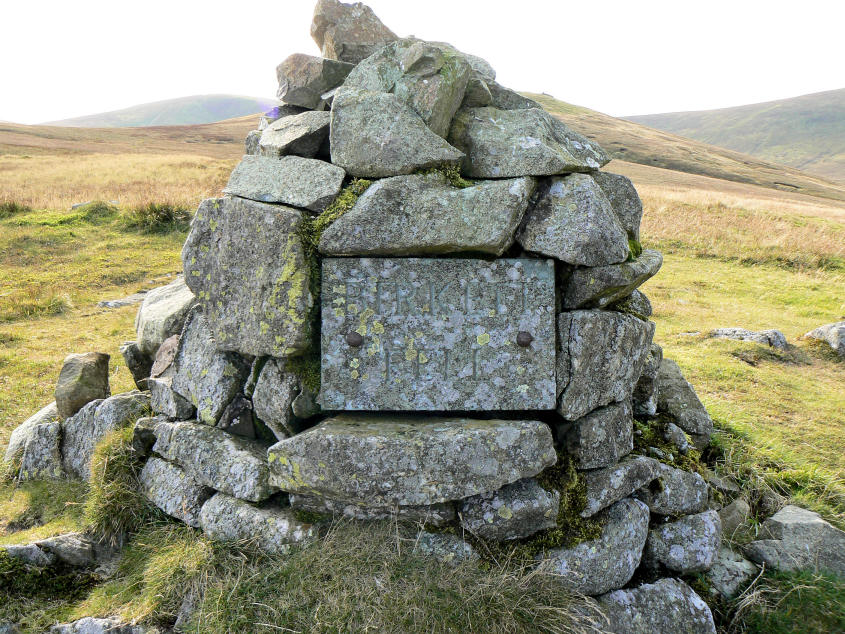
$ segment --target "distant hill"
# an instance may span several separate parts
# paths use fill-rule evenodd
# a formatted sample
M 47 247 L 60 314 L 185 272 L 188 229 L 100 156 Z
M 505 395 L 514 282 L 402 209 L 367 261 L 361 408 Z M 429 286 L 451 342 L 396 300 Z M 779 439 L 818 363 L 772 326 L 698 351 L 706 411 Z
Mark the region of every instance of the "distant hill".
M 139 105 L 120 110 L 45 123 L 44 125 L 68 127 L 138 127 L 205 124 L 263 112 L 278 104 L 275 99 L 268 99 L 230 95 L 197 95 Z
M 757 104 L 712 110 L 658 114 L 626 117 L 630 121 L 748 154 L 769 161 L 785 164 L 811 173 L 845 182 L 845 89 L 841 89 Z

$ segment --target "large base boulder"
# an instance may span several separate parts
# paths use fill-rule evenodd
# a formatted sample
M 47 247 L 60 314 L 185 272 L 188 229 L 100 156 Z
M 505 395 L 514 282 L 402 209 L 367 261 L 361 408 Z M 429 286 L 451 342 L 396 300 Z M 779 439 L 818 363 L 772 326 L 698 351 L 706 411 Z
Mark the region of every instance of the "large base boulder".
M 212 489 L 199 483 L 185 472 L 182 468 L 158 457 L 151 457 L 146 463 L 139 476 L 141 491 L 150 502 L 169 515 L 178 519 L 195 528 L 200 528 L 200 512 L 203 505 L 214 493 Z
M 498 489 L 505 485 L 536 474 L 556 462 L 551 432 L 545 423 L 533 421 L 477 420 L 455 418 L 401 417 L 354 415 L 341 415 L 271 447 L 268 452 L 272 484 L 286 491 L 378 506 L 416 506 L 456 500 Z M 461 468 L 455 468 L 455 456 L 461 456 Z
M 705 571 L 710 568 L 717 554 L 721 537 L 721 522 L 717 511 L 710 510 L 698 514 L 685 516 L 680 519 L 657 526 L 650 530 L 643 557 L 645 564 L 651 568 L 665 567 L 677 573 L 685 574 Z
M 539 485 L 532 477 L 510 484 L 495 492 L 473 496 L 462 501 L 459 513 L 462 527 L 469 532 L 483 539 L 502 541 L 524 538 L 546 529 L 556 527 L 560 500 L 560 493 L 556 491 L 548 491 Z
M 451 503 L 438 503 L 430 505 L 382 507 L 369 505 L 362 503 L 343 502 L 322 497 L 300 494 L 290 494 L 290 508 L 307 512 L 369 521 L 387 519 L 394 519 L 433 526 L 442 526 L 453 522 L 456 517 L 455 505 Z
M 33 437 L 34 431 L 37 426 L 46 423 L 57 421 L 59 417 L 58 410 L 54 401 L 31 416 L 12 431 L 4 457 L 5 462 L 11 463 L 15 463 L 19 462 L 25 446 L 29 439 Z

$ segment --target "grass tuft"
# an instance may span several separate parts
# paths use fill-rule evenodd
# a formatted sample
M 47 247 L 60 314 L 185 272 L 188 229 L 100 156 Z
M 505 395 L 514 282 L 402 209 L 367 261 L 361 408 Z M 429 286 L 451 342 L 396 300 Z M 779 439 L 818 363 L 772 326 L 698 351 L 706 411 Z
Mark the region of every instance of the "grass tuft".
M 191 210 L 185 206 L 166 203 L 157 203 L 151 202 L 146 204 L 133 207 L 123 214 L 123 226 L 128 229 L 134 229 L 149 233 L 159 233 L 184 232 L 188 230 L 193 214 Z
M 31 207 L 12 201 L 2 201 L 0 204 L 0 219 L 7 218 L 17 214 L 27 213 L 32 211 Z
M 163 513 L 149 503 L 140 491 L 138 477 L 143 464 L 131 446 L 133 427 L 129 426 L 109 433 L 97 446 L 92 456 L 91 465 L 90 491 L 85 503 L 84 520 L 90 531 L 100 540 L 115 545 L 122 543 L 128 535 L 135 533 L 145 525 L 166 519 Z

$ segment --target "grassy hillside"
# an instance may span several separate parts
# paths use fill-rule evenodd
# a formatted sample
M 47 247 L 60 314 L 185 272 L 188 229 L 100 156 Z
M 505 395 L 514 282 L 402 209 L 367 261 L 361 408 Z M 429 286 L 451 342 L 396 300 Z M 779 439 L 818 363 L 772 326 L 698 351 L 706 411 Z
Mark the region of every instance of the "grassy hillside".
M 781 190 L 845 200 L 845 185 L 792 168 L 767 162 L 754 157 L 679 136 L 560 101 L 546 95 L 524 93 L 542 104 L 545 109 L 560 118 L 574 129 L 597 141 L 616 159 L 727 180 L 763 186 Z
M 845 182 L 845 89 L 841 89 L 774 101 L 737 107 L 701 111 L 668 113 L 627 117 L 631 121 L 693 139 L 748 154 L 769 161 L 785 164 L 820 176 Z
M 197 95 L 139 105 L 119 110 L 45 123 L 44 125 L 96 128 L 109 127 L 136 127 L 186 125 L 210 123 L 263 112 L 278 104 L 277 100 L 233 95 Z

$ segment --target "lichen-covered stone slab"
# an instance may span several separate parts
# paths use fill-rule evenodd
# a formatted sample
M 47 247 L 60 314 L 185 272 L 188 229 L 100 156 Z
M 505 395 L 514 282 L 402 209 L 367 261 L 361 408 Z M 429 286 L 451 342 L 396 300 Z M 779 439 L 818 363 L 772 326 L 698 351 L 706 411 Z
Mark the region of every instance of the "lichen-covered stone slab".
M 162 457 L 177 464 L 199 483 L 241 499 L 256 502 L 262 501 L 278 490 L 269 483 L 269 474 L 264 446 L 239 436 L 235 436 L 213 427 L 190 421 L 173 423 L 159 423 L 155 429 L 156 440 L 153 451 Z
M 640 226 L 643 210 L 642 202 L 631 180 L 627 176 L 605 172 L 595 172 L 592 176 L 609 201 L 614 212 L 630 238 L 634 240 L 639 240 Z
M 732 599 L 743 590 L 757 577 L 759 570 L 757 566 L 726 546 L 721 546 L 711 567 L 706 573 L 706 577 L 711 589 L 711 593 L 728 599 Z
M 487 491 L 492 491 L 523 478 L 532 477 L 556 461 L 551 432 L 545 423 L 533 421 L 478 420 L 432 417 L 343 415 L 325 421 L 319 425 L 271 447 L 267 452 L 273 484 L 286 491 L 375 506 L 420 506 L 461 499 Z
M 325 104 L 322 95 L 342 84 L 354 65 L 344 62 L 302 54 L 293 54 L 284 60 L 276 69 L 279 86 L 276 96 L 287 104 L 318 110 Z
M 391 93 L 413 109 L 433 132 L 442 137 L 447 137 L 452 119 L 462 102 L 472 70 L 464 56 L 450 46 L 409 38 L 392 42 L 358 64 L 345 80 L 344 85 L 371 91 Z
M 285 371 L 283 360 L 271 359 L 265 363 L 259 374 L 252 397 L 255 414 L 271 430 L 278 440 L 282 440 L 296 434 L 299 430 L 292 409 L 292 404 L 301 390 L 301 382 L 297 376 L 292 373 Z
M 309 158 L 316 156 L 328 138 L 329 132 L 329 113 L 322 111 L 307 111 L 302 113 L 281 118 L 268 125 L 262 132 L 258 142 L 258 154 L 267 157 L 282 157 L 288 155 L 293 155 Z
M 563 289 L 562 298 L 562 305 L 565 310 L 571 310 L 579 308 L 603 308 L 631 294 L 636 288 L 655 275 L 660 270 L 663 260 L 662 253 L 654 250 L 646 250 L 635 260 L 610 265 L 575 269 L 569 277 Z
M 809 570 L 814 572 L 827 570 L 845 578 L 845 533 L 823 520 L 817 513 L 789 504 L 764 522 L 758 535 L 761 539 L 750 543 L 745 548 L 745 554 L 752 560 L 768 567 L 786 571 Z
M 35 427 L 40 424 L 52 422 L 59 419 L 58 410 L 54 401 L 31 416 L 12 431 L 5 453 L 4 460 L 7 462 L 13 463 L 19 460 L 27 441 L 31 436 Z
M 550 175 L 573 172 L 586 172 L 598 169 L 611 160 L 598 145 L 572 130 L 543 110 L 536 108 L 506 110 L 490 107 L 460 109 L 453 120 L 448 139 L 451 144 L 466 155 L 462 165 L 463 173 L 474 178 L 503 178 L 533 175 Z
M 628 497 L 637 490 L 645 486 L 657 478 L 660 472 L 660 463 L 654 459 L 642 456 L 629 456 L 617 464 L 606 468 L 582 472 L 585 487 L 587 503 L 585 509 L 580 513 L 582 517 L 589 517 L 621 499 Z
M 292 508 L 314 513 L 345 517 L 358 520 L 369 520 L 396 519 L 433 526 L 440 526 L 448 524 L 454 521 L 456 517 L 455 505 L 451 503 L 441 503 L 419 506 L 397 506 L 393 507 L 373 506 L 357 503 L 344 502 L 305 494 L 290 494 L 290 503 Z
M 181 334 L 188 312 L 196 303 L 196 298 L 181 276 L 173 282 L 165 286 L 154 289 L 148 292 L 136 316 L 135 325 L 138 346 L 144 354 L 154 359 L 159 348 L 167 338 Z
M 311 274 L 302 240 L 303 216 L 298 210 L 280 205 L 273 205 L 237 198 L 208 199 L 199 206 L 182 253 L 186 281 L 201 301 L 218 349 L 256 356 L 294 356 L 303 352 L 309 345 L 312 327 L 311 318 L 314 301 L 310 291 Z
M 543 570 L 557 575 L 560 582 L 567 590 L 590 595 L 598 595 L 624 586 L 632 577 L 639 564 L 648 532 L 649 512 L 645 505 L 635 499 L 624 499 L 606 510 L 596 517 L 603 525 L 602 533 L 599 538 L 582 542 L 571 548 L 554 549 L 537 556 Z
M 65 470 L 69 476 L 87 480 L 90 476 L 90 462 L 96 445 L 111 431 L 133 424 L 140 417 L 147 415 L 150 411 L 150 394 L 136 392 L 132 392 L 113 396 L 107 399 L 94 401 L 82 408 L 77 414 L 63 422 L 62 452 Z
M 526 250 L 544 255 L 572 265 L 594 267 L 623 262 L 628 256 L 629 248 L 627 235 L 601 189 L 589 174 L 570 174 L 566 176 L 540 180 L 536 201 L 526 215 L 517 240 Z
M 323 232 L 320 242 L 320 252 L 326 255 L 422 255 L 461 252 L 478 252 L 500 256 L 511 246 L 535 184 L 534 179 L 528 178 L 482 182 L 464 189 L 450 186 L 442 174 L 399 176 L 378 181 L 359 197 L 352 209 L 335 221 Z
M 714 329 L 711 333 L 711 337 L 753 342 L 782 350 L 787 349 L 788 343 L 784 334 L 780 331 L 775 329 L 771 329 L 759 331 L 751 331 L 747 329 L 736 327 Z
M 682 581 L 670 578 L 663 578 L 652 584 L 645 584 L 632 589 L 616 590 L 597 599 L 608 620 L 607 631 L 616 634 L 652 634 L 663 633 L 716 634 L 716 628 L 711 611 L 706 602 Z
M 423 259 L 327 258 L 323 260 L 322 309 L 321 405 L 325 409 L 352 410 L 541 410 L 554 408 L 555 393 L 554 342 L 554 267 L 550 260 L 522 259 L 477 260 L 471 259 Z
M 480 556 L 476 550 L 459 536 L 447 533 L 434 533 L 422 531 L 417 537 L 414 547 L 414 551 L 433 558 L 442 563 L 457 565 L 466 562 L 471 562 L 479 560 Z
M 652 513 L 667 516 L 678 516 L 702 512 L 707 507 L 709 496 L 708 485 L 702 476 L 697 473 L 689 472 L 660 463 L 658 467 L 658 476 L 650 486 L 646 486 L 635 493 L 636 497 L 645 503 Z
M 203 505 L 200 514 L 200 525 L 205 534 L 217 541 L 253 541 L 258 548 L 271 553 L 282 553 L 287 551 L 291 544 L 299 543 L 316 536 L 316 528 L 311 524 L 297 520 L 290 508 L 283 508 L 275 506 L 260 507 L 223 493 L 217 493 Z
M 17 476 L 19 480 L 50 479 L 60 479 L 64 474 L 61 451 L 62 425 L 59 421 L 50 421 L 35 424 L 30 428 L 22 448 L 20 456 L 20 464 Z
M 633 450 L 633 420 L 630 401 L 627 400 L 600 408 L 573 422 L 563 422 L 557 426 L 558 438 L 579 469 L 596 469 L 613 465 Z
M 172 419 L 187 420 L 195 417 L 196 409 L 192 403 L 177 393 L 172 388 L 172 377 L 164 377 L 152 378 L 148 380 L 148 387 L 150 391 L 151 401 L 150 405 L 153 413 L 164 415 Z
M 93 400 L 106 398 L 110 395 L 109 376 L 109 365 L 110 355 L 96 351 L 82 354 L 70 354 L 65 359 L 55 389 L 55 401 L 60 418 L 65 419 L 75 414 L 85 405 Z
M 386 44 L 398 37 L 380 21 L 371 8 L 360 2 L 348 4 L 333 0 L 319 0 L 316 5 L 310 30 L 311 36 L 320 48 L 324 57 L 355 64 L 363 60 Z
M 657 412 L 657 404 L 659 385 L 657 378 L 659 368 L 663 358 L 663 350 L 658 344 L 652 343 L 647 357 L 643 366 L 642 372 L 635 386 L 632 397 L 634 415 L 641 418 L 647 418 L 654 417 Z
M 655 325 L 632 316 L 614 312 L 596 310 L 564 312 L 558 316 L 558 336 L 557 379 L 560 396 L 558 411 L 566 420 L 576 420 L 593 410 L 613 402 L 620 402 L 629 399 L 637 380 L 640 376 L 650 349 Z
M 343 168 L 353 176 L 378 178 L 412 173 L 420 169 L 459 164 L 465 155 L 427 127 L 420 116 L 394 94 L 343 86 L 336 92 L 332 102 L 330 136 L 331 162 Z
M 262 202 L 286 204 L 319 212 L 323 211 L 334 199 L 340 191 L 345 174 L 344 170 L 324 161 L 296 156 L 284 156 L 280 158 L 260 156 L 245 156 L 232 172 L 224 193 Z
M 182 334 L 174 362 L 174 369 L 171 386 L 172 390 L 197 409 L 199 419 L 209 425 L 215 425 L 225 409 L 240 391 L 245 383 L 250 370 L 250 364 L 238 354 L 230 352 L 221 352 L 217 350 L 217 344 L 211 333 L 205 314 L 196 308 L 189 317 Z M 175 402 L 176 408 L 180 413 L 184 413 L 184 403 Z
M 698 514 L 688 515 L 677 520 L 656 526 L 650 530 L 643 556 L 644 563 L 653 568 L 661 565 L 677 573 L 686 574 L 706 571 L 710 568 L 716 556 L 721 540 L 721 523 L 718 513 L 712 509 Z
M 148 500 L 169 515 L 178 519 L 195 528 L 200 528 L 200 510 L 205 501 L 213 494 L 213 490 L 199 483 L 191 477 L 180 467 L 160 458 L 154 456 L 147 461 L 139 476 L 142 492 Z
M 497 491 L 470 497 L 461 502 L 459 514 L 462 528 L 483 539 L 502 541 L 524 538 L 546 529 L 556 527 L 560 500 L 560 493 L 556 491 L 546 491 L 534 478 L 527 478 L 505 486 Z
M 633 315 L 645 320 L 652 316 L 653 312 L 653 308 L 649 299 L 645 294 L 636 288 L 630 295 L 608 305 L 608 309 L 617 311 Z
M 691 385 L 684 377 L 678 365 L 674 361 L 664 358 L 660 363 L 657 380 L 658 384 L 658 412 L 666 414 L 676 424 L 687 433 L 709 439 L 713 429 L 713 422 Z

